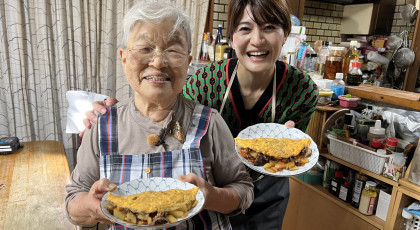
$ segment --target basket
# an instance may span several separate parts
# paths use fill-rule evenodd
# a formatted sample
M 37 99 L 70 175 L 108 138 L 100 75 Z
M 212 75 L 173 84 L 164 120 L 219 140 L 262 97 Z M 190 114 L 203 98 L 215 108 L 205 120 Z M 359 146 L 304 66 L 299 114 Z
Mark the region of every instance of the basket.
M 332 155 L 353 164 L 377 174 L 382 174 L 384 165 L 388 160 L 390 156 L 377 154 L 377 153 L 343 141 L 339 140 L 332 135 L 327 135 L 330 141 L 330 151 Z
M 405 208 L 404 207 L 402 215 L 406 220 L 405 225 L 405 229 L 403 230 L 420 230 L 420 216 L 417 215 L 407 210 L 409 209 Z

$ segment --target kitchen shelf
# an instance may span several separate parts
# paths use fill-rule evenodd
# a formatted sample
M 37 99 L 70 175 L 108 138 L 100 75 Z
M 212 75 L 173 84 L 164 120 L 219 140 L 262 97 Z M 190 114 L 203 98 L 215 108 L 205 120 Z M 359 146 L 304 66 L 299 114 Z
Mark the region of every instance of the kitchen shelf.
M 420 201 L 420 186 L 412 183 L 405 178 L 403 178 L 399 180 L 400 187 L 398 188 L 402 193 L 415 199 Z
M 413 109 L 420 110 L 420 94 L 418 93 L 410 92 L 399 90 L 369 85 L 363 84 L 357 86 L 346 86 L 346 93 L 357 96 L 363 98 L 376 101 L 404 107 Z
M 320 155 L 338 163 L 346 166 L 355 170 L 363 173 L 371 177 L 381 181 L 394 187 L 396 187 L 398 186 L 398 182 L 395 181 L 378 174 L 372 172 L 355 165 L 336 157 L 329 153 L 322 153 L 321 151 Z
M 354 207 L 349 203 L 345 202 L 329 193 L 328 189 L 325 188 L 321 185 L 307 185 L 313 188 L 312 189 L 333 202 L 339 206 L 347 210 L 354 215 L 355 215 L 360 218 L 379 229 L 384 229 L 385 223 L 386 222 L 374 215 L 368 216 L 364 215 L 358 211 L 358 209 Z

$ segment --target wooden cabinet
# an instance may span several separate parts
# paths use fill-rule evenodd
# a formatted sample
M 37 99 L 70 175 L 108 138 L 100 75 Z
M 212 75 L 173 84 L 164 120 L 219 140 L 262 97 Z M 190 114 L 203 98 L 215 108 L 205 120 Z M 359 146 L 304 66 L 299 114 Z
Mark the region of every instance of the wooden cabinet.
M 292 14 L 296 16 L 302 21 L 303 17 L 304 10 L 305 0 L 287 0 L 287 3 L 292 12 Z
M 290 178 L 290 197 L 283 224 L 283 229 L 294 229 L 298 230 L 311 229 L 372 229 L 395 230 L 403 229 L 404 220 L 401 215 L 403 208 L 408 206 L 415 200 L 420 200 L 420 187 L 409 182 L 405 179 L 401 179 L 397 182 L 359 167 L 333 156 L 322 149 L 321 156 L 353 169 L 361 172 L 392 187 L 391 198 L 386 220 L 384 221 L 374 215 L 370 216 L 366 216 L 362 214 L 355 208 L 349 204 L 332 195 L 324 188 L 320 185 L 311 185 L 307 184 L 295 177 Z M 347 93 L 367 99 L 395 105 L 402 106 L 420 111 L 420 94 L 398 90 L 366 85 L 350 86 L 346 87 Z
M 392 27 L 393 17 L 395 8 L 396 0 L 383 0 L 373 3 L 363 4 L 345 5 L 344 7 L 342 24 L 340 34 L 350 34 L 373 35 L 390 35 Z

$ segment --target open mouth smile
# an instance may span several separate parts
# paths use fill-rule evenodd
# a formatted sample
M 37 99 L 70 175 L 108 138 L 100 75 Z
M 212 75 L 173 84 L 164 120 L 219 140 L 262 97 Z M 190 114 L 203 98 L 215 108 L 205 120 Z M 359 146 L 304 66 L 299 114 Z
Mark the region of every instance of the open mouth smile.
M 257 52 L 247 52 L 247 55 L 251 58 L 263 58 L 267 56 L 268 56 L 269 52 L 268 51 L 262 52 L 263 51 L 259 51 Z

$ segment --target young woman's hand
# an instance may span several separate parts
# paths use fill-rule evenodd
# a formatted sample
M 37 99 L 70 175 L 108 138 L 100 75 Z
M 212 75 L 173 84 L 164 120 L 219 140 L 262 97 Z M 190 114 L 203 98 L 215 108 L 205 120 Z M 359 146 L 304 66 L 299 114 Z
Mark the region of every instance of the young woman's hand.
M 85 113 L 86 118 L 83 121 L 86 128 L 89 129 L 91 128 L 91 122 L 96 123 L 97 121 L 98 116 L 95 112 L 102 114 L 103 114 L 107 111 L 106 110 L 104 106 L 113 106 L 116 102 L 117 104 L 118 100 L 112 97 L 108 97 L 102 101 L 96 101 L 92 103 L 92 106 L 93 110 L 90 110 Z M 84 131 L 79 134 L 80 137 L 83 137 L 84 133 Z

